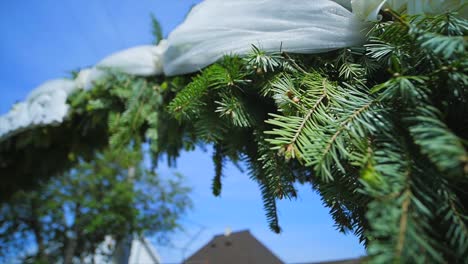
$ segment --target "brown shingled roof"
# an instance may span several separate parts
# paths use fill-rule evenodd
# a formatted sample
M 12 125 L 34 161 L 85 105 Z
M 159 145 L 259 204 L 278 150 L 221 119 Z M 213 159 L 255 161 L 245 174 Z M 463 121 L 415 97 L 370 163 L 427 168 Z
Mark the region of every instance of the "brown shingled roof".
M 234 232 L 228 236 L 222 235 L 217 235 L 208 243 L 190 257 L 183 263 L 187 264 L 268 264 L 281 264 L 285 263 L 276 256 L 265 246 L 259 241 L 248 231 L 242 231 L 238 232 Z
M 359 264 L 364 262 L 365 258 L 357 258 L 355 259 L 349 259 L 341 260 L 329 261 L 321 262 L 305 263 L 301 263 L 304 264 Z

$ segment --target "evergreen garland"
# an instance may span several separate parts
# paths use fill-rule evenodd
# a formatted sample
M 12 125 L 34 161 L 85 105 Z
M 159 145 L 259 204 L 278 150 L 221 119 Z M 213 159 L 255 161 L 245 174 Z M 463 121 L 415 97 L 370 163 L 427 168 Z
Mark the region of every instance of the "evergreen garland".
M 167 155 L 172 164 L 182 149 L 193 149 L 196 144 L 210 144 L 214 146 L 215 176 L 213 182 L 213 193 L 218 196 L 222 190 L 223 164 L 228 160 L 247 163 L 250 176 L 259 184 L 271 230 L 280 231 L 276 200 L 296 198 L 295 183 L 310 184 L 321 194 L 324 204 L 329 207 L 338 229 L 344 232 L 353 231 L 367 245 L 370 263 L 465 263 L 468 255 L 468 153 L 468 116 L 466 35 L 468 22 L 452 14 L 433 16 L 400 16 L 388 10 L 383 20 L 369 31 L 369 41 L 363 46 L 316 55 L 295 55 L 284 53 L 265 53 L 258 47 L 253 47 L 252 53 L 244 58 L 229 56 L 195 75 L 167 78 L 139 79 L 117 74 L 88 91 L 81 91 L 70 98 L 73 108 L 69 121 L 58 127 L 48 127 L 22 133 L 0 143 L 0 173 L 31 180 L 37 173 L 31 164 L 43 164 L 37 160 L 39 156 L 60 161 L 69 156 L 66 163 L 50 162 L 42 176 L 50 176 L 73 164 L 73 155 L 82 156 L 97 147 L 106 145 L 109 137 L 111 147 L 117 150 L 131 142 L 149 141 L 155 164 L 161 155 Z

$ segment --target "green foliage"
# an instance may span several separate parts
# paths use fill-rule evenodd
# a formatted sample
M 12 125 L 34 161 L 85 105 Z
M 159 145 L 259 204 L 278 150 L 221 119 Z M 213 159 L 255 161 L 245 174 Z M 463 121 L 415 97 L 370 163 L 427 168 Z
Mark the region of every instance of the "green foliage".
M 437 108 L 430 106 L 423 107 L 419 106 L 412 110 L 408 115 L 409 131 L 415 143 L 420 147 L 420 151 L 429 158 L 434 165 L 442 172 L 449 176 L 468 176 L 468 154 L 464 145 L 463 140 L 453 133 L 447 125 L 442 121 L 441 114 Z
M 225 157 L 223 155 L 221 146 L 217 146 L 213 154 L 213 162 L 215 166 L 215 175 L 213 179 L 213 183 L 212 187 L 213 193 L 215 196 L 219 196 L 221 193 L 222 183 L 221 179 L 223 175 L 223 165 Z
M 96 254 L 97 249 L 104 241 L 106 236 L 111 236 L 118 242 L 130 234 L 145 235 L 158 235 L 161 239 L 179 226 L 179 220 L 189 207 L 191 203 L 187 195 L 190 190 L 182 185 L 182 179 L 178 176 L 170 180 L 164 180 L 142 166 L 142 154 L 138 151 L 126 150 L 120 152 L 104 151 L 89 162 L 82 161 L 71 171 L 42 184 L 38 190 L 27 192 L 19 192 L 8 202 L 1 205 L 0 228 L 2 232 L 0 236 L 0 255 L 8 255 L 8 249 L 12 250 L 11 254 L 32 254 L 27 250 L 34 244 L 39 251 L 28 257 L 26 262 L 36 261 L 71 263 L 72 258 L 78 260 Z M 20 245 L 14 242 L 20 237 L 33 239 L 32 243 L 25 243 L 31 239 L 24 239 Z M 112 254 L 112 247 L 107 254 Z

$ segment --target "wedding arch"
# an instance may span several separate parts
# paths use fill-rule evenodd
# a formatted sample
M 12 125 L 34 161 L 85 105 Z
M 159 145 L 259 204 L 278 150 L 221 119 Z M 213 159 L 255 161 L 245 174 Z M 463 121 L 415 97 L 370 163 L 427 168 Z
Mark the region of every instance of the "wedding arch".
M 116 151 L 131 144 L 148 143 L 155 165 L 161 155 L 166 155 L 172 163 L 183 149 L 191 149 L 198 144 L 212 144 L 214 148 L 213 160 L 216 168 L 212 186 L 214 195 L 219 195 L 222 189 L 223 163 L 227 160 L 247 163 L 248 172 L 259 185 L 271 230 L 280 232 L 275 201 L 296 197 L 295 183 L 309 184 L 320 193 L 339 230 L 355 232 L 367 246 L 370 263 L 462 263 L 468 254 L 468 106 L 466 38 L 468 27 L 466 1 L 382 1 L 280 0 L 206 0 L 191 10 L 185 22 L 157 45 L 139 46 L 109 56 L 91 68 L 81 70 L 71 79 L 58 79 L 47 82 L 31 92 L 25 101 L 15 105 L 10 112 L 0 118 L 0 198 L 5 202 L 16 190 L 34 187 L 37 182 L 69 169 L 81 159 L 91 158 L 94 151 L 108 146 Z

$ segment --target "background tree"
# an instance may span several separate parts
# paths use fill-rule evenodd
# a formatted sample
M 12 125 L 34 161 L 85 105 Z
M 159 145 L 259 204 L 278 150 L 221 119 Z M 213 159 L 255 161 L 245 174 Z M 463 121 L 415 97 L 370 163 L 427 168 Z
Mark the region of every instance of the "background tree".
M 132 234 L 156 236 L 160 239 L 167 238 L 168 233 L 178 228 L 180 218 L 191 205 L 188 195 L 189 189 L 183 186 L 181 175 L 176 175 L 169 180 L 164 180 L 143 165 L 141 152 L 127 150 L 119 152 L 106 151 L 96 155 L 94 159 L 88 162 L 81 160 L 78 166 L 67 173 L 42 184 L 37 190 L 17 193 L 10 202 L 2 204 L 0 219 L 0 253 L 7 257 L 11 252 L 16 255 L 20 252 L 27 255 L 25 262 L 44 263 L 59 262 L 70 263 L 75 259 L 83 261 L 88 257 L 94 255 L 107 236 L 111 236 L 117 243 Z M 28 252 L 33 246 L 38 250 Z

